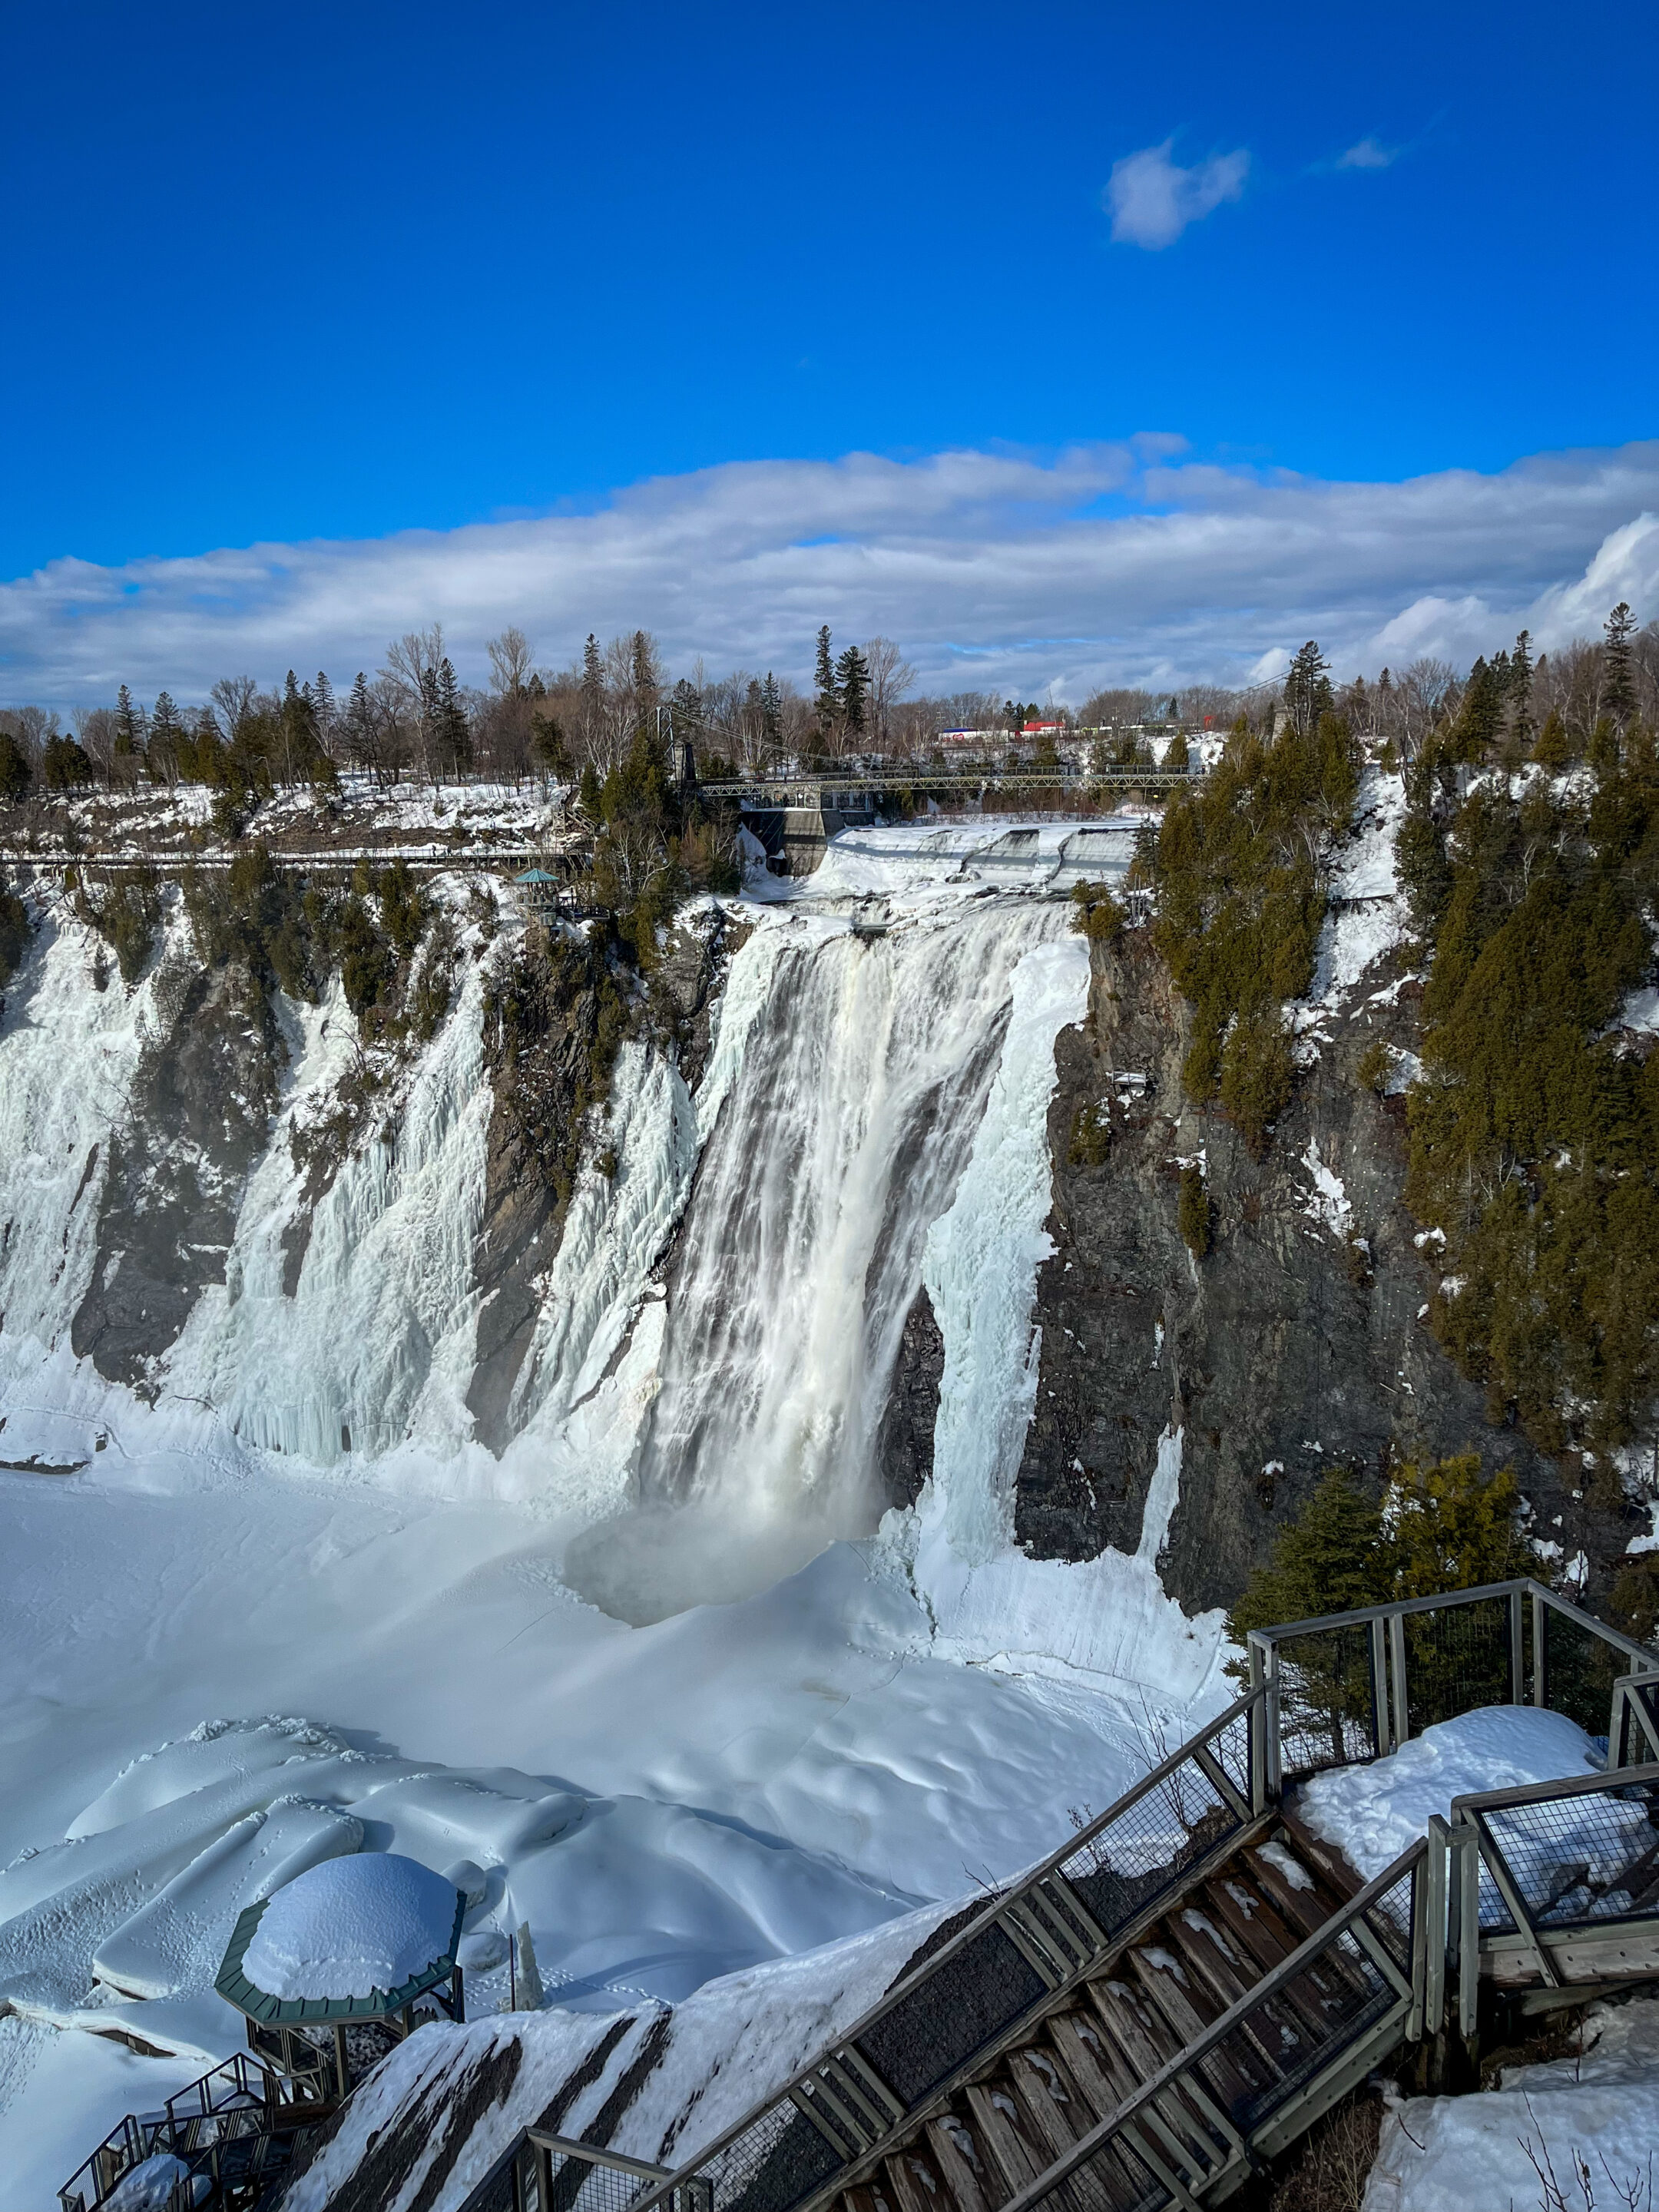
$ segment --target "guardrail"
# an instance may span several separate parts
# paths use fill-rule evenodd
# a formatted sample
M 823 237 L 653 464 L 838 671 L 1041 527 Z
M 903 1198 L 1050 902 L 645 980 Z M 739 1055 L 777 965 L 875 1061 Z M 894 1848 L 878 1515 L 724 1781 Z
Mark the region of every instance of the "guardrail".
M 1199 2197 L 1222 2195 L 1308 2124 L 1310 2096 L 1325 2110 L 1405 2033 L 1422 2034 L 1425 2026 L 1424 1972 L 1428 1842 L 1420 1838 L 1213 2022 L 1005 2206 L 1002 2212 L 1030 2212 L 1054 2203 L 1070 2209 L 1104 2202 L 1190 2205 Z M 1300 2054 L 1287 2074 L 1273 2063 L 1287 2047 Z
M 1252 1686 L 1266 1689 L 1271 1711 L 1261 1740 L 1267 1763 L 1257 1786 L 1276 1800 L 1287 1779 L 1394 1751 L 1427 1726 L 1484 1705 L 1528 1703 L 1562 1712 L 1595 1735 L 1628 1737 L 1634 1684 L 1659 1674 L 1659 1654 L 1607 1626 L 1531 1577 L 1313 1618 L 1248 1633 Z M 1652 1726 L 1659 1731 L 1659 1689 L 1656 1686 Z
M 1182 771 L 1150 766 L 1098 772 L 980 768 L 939 769 L 854 775 L 729 778 L 698 783 L 694 787 L 700 797 L 744 801 L 757 806 L 820 806 L 826 799 L 860 797 L 878 793 L 1008 789 L 1054 790 L 1082 793 L 1103 789 L 1173 791 L 1201 779 L 1203 770 L 1196 766 Z
M 175 2095 L 157 2112 L 126 2116 L 58 2192 L 60 2212 L 98 2212 L 136 2168 L 158 2155 L 171 2154 L 190 2167 L 167 2199 L 164 2212 L 185 2211 L 202 2202 L 197 2179 L 218 2188 L 228 2158 L 246 2165 L 253 2138 L 277 2134 L 279 2119 L 295 2130 L 323 2117 L 331 2107 L 319 2099 L 307 2098 L 252 2056 L 239 2052 Z

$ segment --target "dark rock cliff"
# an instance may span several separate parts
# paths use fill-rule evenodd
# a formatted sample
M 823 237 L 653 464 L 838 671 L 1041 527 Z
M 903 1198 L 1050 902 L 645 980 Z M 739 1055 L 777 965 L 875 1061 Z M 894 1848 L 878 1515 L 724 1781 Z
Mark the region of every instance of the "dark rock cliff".
M 1430 1334 L 1424 1312 L 1439 1271 L 1401 1200 L 1406 1153 L 1403 1099 L 1380 1097 L 1358 1079 L 1358 1059 L 1376 1039 L 1413 1048 L 1417 988 L 1398 954 L 1365 976 L 1348 1007 L 1321 1023 L 1322 1042 L 1260 1163 L 1220 1115 L 1198 1112 L 1181 1095 L 1180 1069 L 1188 1039 L 1187 1012 L 1146 931 L 1128 931 L 1114 945 L 1095 945 L 1088 1018 L 1060 1036 L 1048 1133 L 1054 1163 L 1053 1255 L 1040 1270 L 1036 1318 L 1042 1331 L 1036 1403 L 1018 1482 L 1016 1534 L 1034 1555 L 1073 1559 L 1137 1546 L 1160 1431 L 1174 1421 L 1185 1431 L 1180 1497 L 1162 1570 L 1166 1587 L 1191 1609 L 1228 1602 L 1328 1468 L 1346 1464 L 1379 1483 L 1392 1462 L 1477 1449 L 1488 1466 L 1513 1465 L 1533 1510 L 1529 1533 L 1590 1558 L 1593 1589 L 1603 1586 L 1632 1530 L 1579 1495 L 1577 1465 L 1542 1458 L 1516 1429 L 1487 1425 L 1482 1394 L 1455 1370 Z M 1212 1249 L 1192 1257 L 1176 1227 L 1180 1164 L 1203 1152 L 1211 1201 Z M 1320 1200 L 1314 1160 L 1336 1179 Z
M 89 1355 L 105 1378 L 142 1388 L 149 1362 L 175 1342 L 204 1287 L 222 1283 L 247 1176 L 266 1145 L 283 1048 L 264 995 L 242 969 L 227 968 L 185 970 L 176 978 L 167 1030 L 145 1048 L 124 1123 L 109 1139 L 109 1162 L 99 1218 L 98 1255 L 92 1282 L 73 1319 L 70 1340 L 76 1356 Z
M 486 1024 L 485 1052 L 492 1092 L 483 1213 L 474 1244 L 474 1280 L 481 1298 L 475 1368 L 466 1398 L 480 1441 L 498 1454 L 511 1439 L 511 1395 L 534 1333 L 541 1298 L 537 1283 L 556 1255 L 569 1194 L 567 1162 L 588 1109 L 603 1093 L 606 1027 L 651 1034 L 660 1048 L 673 1052 L 687 1086 L 695 1088 L 707 1062 L 714 1008 L 731 958 L 750 932 L 716 906 L 684 918 L 672 933 L 646 991 L 627 996 L 598 955 L 583 961 L 548 957 L 556 949 L 533 934 L 516 953 Z

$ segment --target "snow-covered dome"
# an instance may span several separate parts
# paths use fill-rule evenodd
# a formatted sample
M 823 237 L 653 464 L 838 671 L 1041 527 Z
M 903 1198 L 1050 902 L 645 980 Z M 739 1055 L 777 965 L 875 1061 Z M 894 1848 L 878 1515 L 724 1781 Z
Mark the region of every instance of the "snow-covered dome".
M 331 1859 L 311 1868 L 276 1892 L 262 1913 L 242 1959 L 242 1972 L 257 1989 L 282 2001 L 360 1998 L 395 1990 L 448 1956 L 455 1929 L 459 1894 L 453 1885 L 416 1862 L 402 1856 L 372 1852 Z

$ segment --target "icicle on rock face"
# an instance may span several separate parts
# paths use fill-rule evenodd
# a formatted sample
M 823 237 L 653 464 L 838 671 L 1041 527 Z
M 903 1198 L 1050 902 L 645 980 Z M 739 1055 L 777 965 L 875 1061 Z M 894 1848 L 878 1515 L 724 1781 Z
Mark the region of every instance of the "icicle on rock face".
M 589 1596 L 626 1618 L 648 1620 L 701 1598 L 734 1596 L 791 1571 L 833 1540 L 871 1533 L 886 1504 L 873 1476 L 873 1449 L 931 1224 L 950 1206 L 980 1123 L 1009 1018 L 1014 969 L 1031 949 L 1064 932 L 1070 917 L 1055 905 L 995 903 L 902 924 L 872 942 L 821 916 L 787 925 L 793 940 L 775 958 L 765 1004 L 702 1161 L 671 1304 L 657 1399 L 641 1444 L 638 1514 L 595 1530 L 572 1547 L 566 1570 Z

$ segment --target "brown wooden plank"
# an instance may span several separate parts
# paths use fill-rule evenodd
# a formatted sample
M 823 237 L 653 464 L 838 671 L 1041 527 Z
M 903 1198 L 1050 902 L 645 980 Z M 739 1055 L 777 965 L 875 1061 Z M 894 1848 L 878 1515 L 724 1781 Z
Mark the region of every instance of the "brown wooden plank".
M 946 2202 L 943 2183 L 929 2160 L 914 2145 L 891 2154 L 883 2161 L 883 2170 L 896 2200 L 896 2212 L 945 2212 Z
M 1006 2070 L 1012 2090 L 1026 2118 L 1028 2130 L 1045 2155 L 1045 2165 L 1064 2155 L 1088 2126 L 1084 2109 L 1060 2077 L 1056 2062 L 1046 2054 L 1026 2050 L 1010 2054 Z
M 1070 2012 L 1051 2016 L 1045 2024 L 1047 2034 L 1066 2065 L 1067 2074 L 1091 2109 L 1093 2121 L 1100 2120 L 1133 2094 L 1139 2080 L 1118 2045 L 1089 2020 Z
M 964 2092 L 976 2142 L 986 2148 L 991 2162 L 1003 2178 L 1008 2197 L 1019 2191 L 1042 2170 L 1048 2162 L 1027 2139 L 1019 2124 L 1019 2113 L 1010 2090 L 995 2082 L 970 2084 Z
M 1313 1834 L 1303 1821 L 1293 1805 L 1282 1805 L 1278 1814 L 1297 1855 L 1321 1881 L 1334 1902 L 1347 1903 L 1364 1886 L 1364 1880 L 1339 1846 Z
M 1079 2106 L 1079 2132 L 1083 2134 L 1134 2094 L 1140 2083 L 1124 2057 L 1094 2022 L 1080 2014 L 1069 2012 L 1050 2016 L 1044 2025 L 1049 2050 Z M 1105 2203 L 1129 2207 L 1138 2203 L 1144 2193 L 1139 2169 L 1127 2164 L 1122 2152 L 1114 2142 L 1090 2162 L 1090 2172 L 1097 2176 Z
M 1109 1982 L 1088 1984 L 1089 1994 L 1107 2029 L 1134 2070 L 1137 2087 L 1150 2078 L 1182 2049 L 1185 2039 L 1178 2039 L 1166 2016 L 1149 2002 L 1136 2002 L 1136 1990 L 1127 1983 Z M 1177 2090 L 1159 2100 L 1160 2112 L 1182 2140 L 1189 2140 L 1210 2159 L 1214 2148 L 1208 2124 Z
M 985 2158 L 966 2123 L 952 2114 L 928 2122 L 925 2130 L 932 2161 L 944 2184 L 948 2197 L 961 2212 L 994 2212 L 994 2206 L 1003 2200 L 992 2175 L 988 2172 Z

